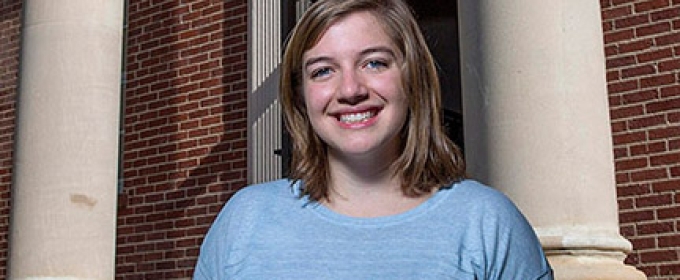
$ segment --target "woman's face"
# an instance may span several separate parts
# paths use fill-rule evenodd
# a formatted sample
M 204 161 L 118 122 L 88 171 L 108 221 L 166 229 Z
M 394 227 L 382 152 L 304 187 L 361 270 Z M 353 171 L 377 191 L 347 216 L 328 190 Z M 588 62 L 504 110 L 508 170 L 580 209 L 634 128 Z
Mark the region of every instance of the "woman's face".
M 306 108 L 313 129 L 328 146 L 330 157 L 360 158 L 367 156 L 377 157 L 387 160 L 393 159 L 399 151 L 399 134 L 406 120 L 408 108 L 407 99 L 402 87 L 400 66 L 403 59 L 402 55 L 374 16 L 368 12 L 357 12 L 348 15 L 332 24 L 316 44 L 303 54 L 303 91 Z

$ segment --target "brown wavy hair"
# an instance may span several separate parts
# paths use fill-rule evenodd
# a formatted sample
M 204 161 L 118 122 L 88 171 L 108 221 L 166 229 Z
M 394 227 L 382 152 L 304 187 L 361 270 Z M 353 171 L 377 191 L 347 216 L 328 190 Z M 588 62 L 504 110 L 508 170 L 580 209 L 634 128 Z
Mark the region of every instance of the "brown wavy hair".
M 289 178 L 294 182 L 303 181 L 302 195 L 308 195 L 312 201 L 328 200 L 330 176 L 326 145 L 313 130 L 306 111 L 302 88 L 303 54 L 316 44 L 327 29 L 338 20 L 352 13 L 363 11 L 369 12 L 376 17 L 403 57 L 401 68 L 403 88 L 408 100 L 408 115 L 407 120 L 400 133 L 402 152 L 390 168 L 400 177 L 402 190 L 405 195 L 413 197 L 428 193 L 435 189 L 447 186 L 465 177 L 465 164 L 460 150 L 444 133 L 440 117 L 441 105 L 440 87 L 434 61 L 417 24 L 408 5 L 401 0 L 321 0 L 311 6 L 298 22 L 287 42 L 281 67 L 280 96 L 284 113 L 284 119 L 292 139 L 292 158 Z

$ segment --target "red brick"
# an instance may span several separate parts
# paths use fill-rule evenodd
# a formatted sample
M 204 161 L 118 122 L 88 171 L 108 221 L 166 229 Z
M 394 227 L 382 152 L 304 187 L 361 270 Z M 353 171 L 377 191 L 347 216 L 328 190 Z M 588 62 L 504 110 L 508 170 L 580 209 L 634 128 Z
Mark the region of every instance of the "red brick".
M 617 184 L 625 184 L 630 182 L 630 177 L 628 173 L 622 173 L 618 172 L 615 176 L 615 177 Z
M 616 29 L 620 29 L 627 28 L 629 27 L 642 25 L 650 22 L 650 20 L 649 15 L 645 14 L 640 14 L 642 15 L 633 15 L 629 17 L 620 18 L 615 20 L 614 21 L 614 25 Z
M 613 22 L 611 21 L 603 21 L 602 26 L 603 31 L 607 33 L 612 31 L 613 29 Z
M 657 273 L 657 271 L 656 266 L 652 266 L 640 264 L 635 267 L 642 272 L 646 276 L 652 275 L 656 275 Z M 636 254 L 638 257 L 639 260 L 639 254 Z M 638 259 L 638 263 L 640 262 Z
M 615 135 L 614 134 L 613 139 L 614 145 L 618 145 L 634 143 L 642 141 L 645 141 L 647 137 L 645 132 L 633 132 L 629 133 L 627 133 Z
M 668 205 L 673 203 L 673 198 L 671 194 L 667 193 L 668 194 L 660 194 L 645 196 L 639 196 L 635 199 L 636 203 L 635 204 L 637 208 L 651 207 Z
M 656 210 L 659 221 L 660 220 L 676 219 L 680 218 L 680 205 L 675 205 L 670 207 L 666 206 L 665 207 L 663 206 L 657 209 Z M 680 187 L 676 183 L 675 189 L 679 191 Z M 677 241 L 675 241 L 680 243 L 680 238 L 675 237 L 672 239 L 677 239 Z M 669 242 L 664 242 L 667 244 L 662 245 L 660 243 L 660 246 L 668 245 Z M 661 237 L 658 238 L 661 239 Z
M 636 235 L 635 231 L 635 227 L 632 225 L 623 225 L 620 227 L 620 231 L 623 236 L 634 236 Z
M 673 99 L 667 99 L 661 100 L 654 102 L 649 103 L 645 105 L 645 110 L 646 108 L 647 112 L 653 114 L 653 113 L 657 113 L 669 111 L 679 111 L 680 109 L 680 98 L 677 98 Z
M 624 121 L 613 121 L 611 125 L 612 127 L 612 133 L 617 134 L 619 134 L 627 130 L 627 123 Z M 615 152 L 615 154 L 621 154 L 616 152 Z M 628 151 L 624 151 L 622 152 L 626 152 Z
M 670 127 L 655 129 L 653 129 L 649 131 L 649 140 L 662 139 L 674 137 L 679 137 L 680 135 L 680 127 L 676 126 L 672 126 Z
M 628 127 L 632 130 L 634 130 L 644 128 L 655 127 L 666 123 L 666 119 L 665 116 L 661 115 L 654 115 L 652 116 L 632 119 L 628 121 Z
M 640 65 L 642 66 L 637 66 L 621 70 L 621 78 L 625 79 L 627 78 L 652 75 L 656 73 L 656 68 L 652 65 Z
M 650 186 L 645 184 L 634 184 L 632 185 L 619 185 L 617 188 L 617 193 L 619 197 L 623 197 L 638 196 L 650 194 L 651 192 Z M 631 203 L 633 202 L 632 200 Z
M 644 114 L 644 106 L 640 105 L 635 105 L 637 106 L 632 106 L 616 108 L 610 110 L 610 112 L 611 118 L 615 120 L 618 119 L 626 118 L 635 116 L 639 116 Z
M 678 275 L 678 271 L 680 271 L 680 263 L 663 263 L 658 266 L 659 275 L 668 277 L 671 276 L 676 276 Z
M 607 81 L 613 81 L 620 80 L 621 78 L 621 71 L 616 70 L 614 71 L 607 71 Z M 611 102 L 610 103 L 611 105 Z
M 641 223 L 636 226 L 638 234 L 643 236 L 648 235 L 652 235 L 672 233 L 674 230 L 674 222 L 653 222 L 651 223 Z
M 656 248 L 656 238 L 650 237 L 647 237 L 643 238 L 633 238 L 629 240 L 632 244 L 635 249 L 637 250 L 652 249 Z M 643 220 L 648 220 L 648 216 L 643 216 L 645 217 L 639 217 L 642 218 L 636 221 Z M 653 213 L 651 213 L 651 214 L 653 218 Z
M 608 19 L 619 18 L 627 16 L 632 14 L 632 7 L 630 6 L 619 6 L 621 7 L 617 7 L 609 9 L 603 9 L 603 11 L 602 15 L 604 19 Z
M 629 92 L 635 90 L 639 88 L 639 83 L 636 79 L 631 81 L 618 82 L 610 83 L 608 85 L 608 90 L 610 94 L 614 93 L 618 93 Z
M 671 59 L 673 60 L 668 60 L 659 62 L 658 64 L 658 68 L 659 72 L 663 72 L 676 70 L 680 69 L 680 59 Z M 680 36 L 678 39 L 680 40 Z
M 668 173 L 666 169 L 662 168 L 655 168 L 657 169 L 652 169 L 641 171 L 631 172 L 631 179 L 636 182 L 640 182 L 649 180 L 653 180 L 664 179 L 668 178 Z
M 674 32 L 676 33 L 665 34 L 658 36 L 654 38 L 654 42 L 657 47 L 667 46 L 672 45 L 676 45 L 677 47 L 677 43 L 680 42 L 680 32 Z
M 632 0 L 610 0 L 612 5 L 614 6 L 627 5 L 631 5 L 629 4 L 633 2 Z
M 669 140 L 669 142 L 668 146 L 669 146 L 668 150 L 680 150 L 680 139 L 676 139 L 672 140 Z
M 623 212 L 619 215 L 621 224 L 622 223 L 632 223 L 642 221 L 648 221 L 653 220 L 655 219 L 655 215 L 653 210 L 640 210 L 642 211 Z
M 677 80 L 674 74 L 667 74 L 663 75 L 660 75 L 647 78 L 644 78 L 640 79 L 640 87 L 643 88 L 650 88 L 668 85 L 676 84 Z
M 678 252 L 675 250 L 660 250 L 659 251 L 645 252 L 641 252 L 640 254 L 642 263 L 643 262 L 664 262 L 677 261 L 678 259 Z
M 676 165 L 680 164 L 680 152 L 675 152 L 677 153 L 669 153 L 661 155 L 653 156 L 650 158 L 650 162 L 652 166 L 674 165 Z
M 626 104 L 627 105 L 647 102 L 659 98 L 659 94 L 657 90 L 653 89 L 654 90 L 642 90 L 640 91 L 623 94 L 621 98 L 622 100 L 622 104 Z
M 665 59 L 672 58 L 673 56 L 673 50 L 670 48 L 662 48 L 664 49 L 660 49 L 652 51 L 641 53 L 636 56 L 638 62 L 641 63 L 646 63 L 651 61 L 655 61 Z
M 651 142 L 650 140 L 649 142 L 645 142 L 638 144 L 632 145 L 629 147 L 631 156 L 636 156 L 652 154 L 663 152 L 666 152 L 668 149 L 665 141 Z
M 623 54 L 624 53 L 632 53 L 646 50 L 653 46 L 654 45 L 654 41 L 650 38 L 645 38 L 647 39 L 640 39 L 628 42 L 625 42 L 619 43 L 618 47 L 618 51 Z
M 648 12 L 648 11 L 653 10 L 664 8 L 669 6 L 671 1 L 667 0 L 649 0 L 647 1 L 643 1 L 634 5 L 636 14 L 637 13 Z
M 627 171 L 631 170 L 642 169 L 648 167 L 648 162 L 647 158 L 636 158 L 632 159 L 618 160 L 615 165 L 617 171 Z
M 662 23 L 658 23 L 650 25 L 638 27 L 635 29 L 635 33 L 636 37 L 642 37 L 646 36 L 659 34 L 661 33 L 670 32 L 672 28 L 670 23 L 666 22 L 660 22 Z
M 608 43 L 619 42 L 628 40 L 633 39 L 635 35 L 633 29 L 624 29 L 626 30 L 622 30 L 613 32 L 609 32 L 605 34 L 604 35 L 604 39 L 606 43 Z
M 652 21 L 659 21 L 673 19 L 679 17 L 680 17 L 680 10 L 676 7 L 671 7 L 671 8 L 653 12 L 651 13 L 651 17 Z

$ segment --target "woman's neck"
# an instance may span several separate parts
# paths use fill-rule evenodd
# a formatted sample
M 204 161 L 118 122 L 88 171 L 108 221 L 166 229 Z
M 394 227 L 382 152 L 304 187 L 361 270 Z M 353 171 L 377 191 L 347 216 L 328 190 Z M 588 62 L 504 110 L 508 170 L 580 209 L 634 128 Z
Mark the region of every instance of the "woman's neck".
M 329 164 L 331 179 L 329 187 L 329 198 L 322 203 L 334 211 L 345 215 L 359 217 L 375 217 L 393 215 L 407 211 L 415 207 L 427 199 L 429 195 L 418 197 L 408 197 L 403 193 L 401 185 L 401 177 L 395 173 L 393 165 L 397 157 L 369 157 L 354 159 L 335 157 L 332 154 L 329 158 Z
M 399 174 L 395 174 L 393 163 L 397 160 L 398 155 L 394 152 L 390 151 L 384 151 L 380 154 L 358 155 L 348 155 L 332 151 L 329 151 L 330 189 L 341 194 L 363 193 L 368 192 L 374 193 L 378 192 L 383 193 L 390 193 L 401 190 L 401 179 Z

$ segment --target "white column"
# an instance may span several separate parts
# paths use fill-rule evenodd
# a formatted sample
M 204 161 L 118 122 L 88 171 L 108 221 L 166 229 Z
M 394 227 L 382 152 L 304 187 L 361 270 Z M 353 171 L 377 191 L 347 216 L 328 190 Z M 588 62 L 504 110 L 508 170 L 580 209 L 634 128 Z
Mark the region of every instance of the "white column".
M 258 183 L 281 178 L 282 174 L 281 157 L 274 154 L 275 150 L 280 149 L 282 144 L 282 113 L 278 99 L 279 67 L 281 60 L 282 43 L 281 26 L 281 0 L 250 0 L 248 4 L 250 10 L 249 15 L 249 42 L 248 61 L 249 65 L 248 88 L 248 183 Z
M 19 96 L 17 106 L 17 123 L 11 217 L 9 269 L 9 279 L 115 279 L 115 246 L 116 210 L 122 40 L 124 1 L 114 0 L 72 0 L 66 1 L 44 0 L 26 0 L 24 6 Z
M 510 196 L 528 217 L 538 234 L 556 274 L 556 279 L 646 279 L 642 273 L 622 263 L 631 244 L 619 234 L 612 147 L 606 88 L 604 51 L 599 2 L 586 0 L 460 0 L 459 4 L 466 154 L 471 175 L 501 190 Z
M 278 98 L 280 72 L 279 68 L 282 58 L 284 34 L 282 28 L 283 12 L 293 12 L 281 10 L 281 4 L 287 1 L 294 1 L 296 17 L 299 18 L 302 14 L 311 4 L 309 0 L 255 0 L 249 0 L 249 11 L 248 94 L 248 183 L 258 183 L 278 179 L 283 176 L 282 156 L 275 154 L 275 150 L 283 149 L 282 136 L 283 123 L 281 107 Z

